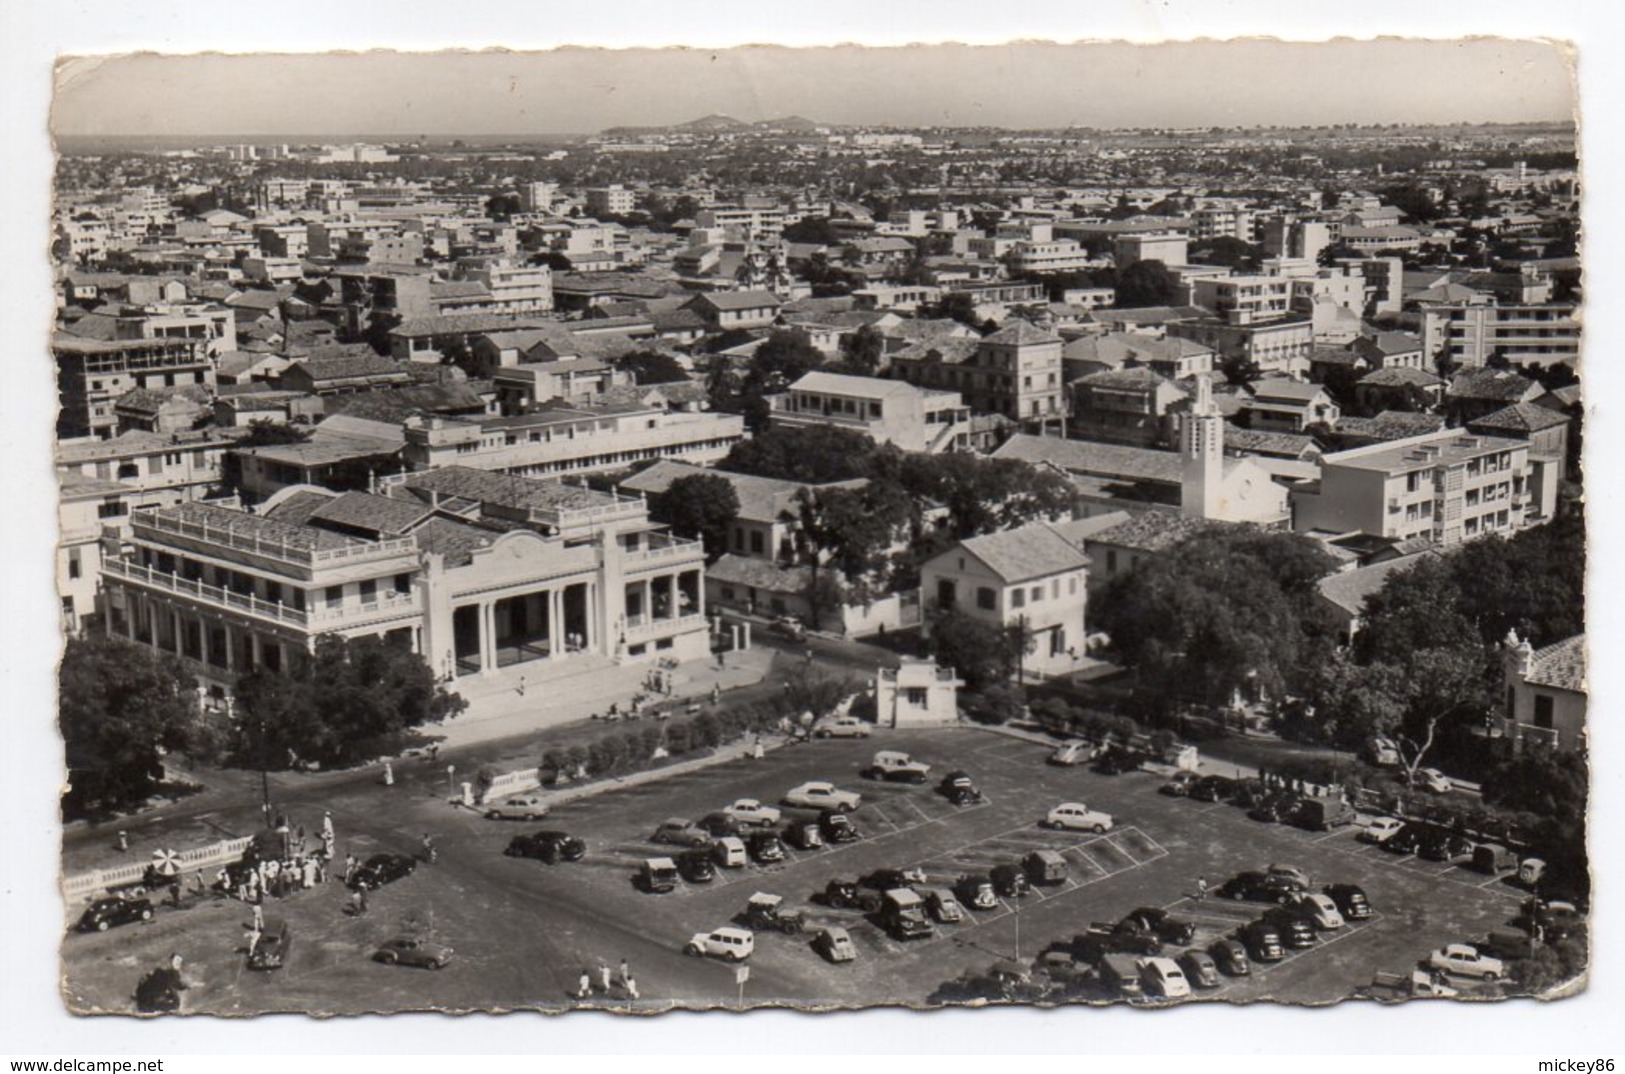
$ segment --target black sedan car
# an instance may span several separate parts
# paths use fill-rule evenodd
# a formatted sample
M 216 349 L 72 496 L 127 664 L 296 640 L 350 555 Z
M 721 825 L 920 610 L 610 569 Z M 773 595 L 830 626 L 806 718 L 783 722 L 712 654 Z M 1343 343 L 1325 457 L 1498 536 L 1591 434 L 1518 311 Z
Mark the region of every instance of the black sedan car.
M 147 921 L 153 917 L 153 909 L 149 900 L 142 898 L 109 897 L 96 900 L 84 910 L 75 927 L 79 931 L 105 931 L 111 927 L 137 921 Z
M 1186 946 L 1193 941 L 1196 929 L 1194 923 L 1174 916 L 1164 909 L 1152 907 L 1141 907 L 1124 917 L 1118 926 L 1140 929 L 1156 936 L 1162 943 L 1178 946 Z
M 1383 851 L 1398 855 L 1411 855 L 1417 852 L 1423 842 L 1423 832 L 1417 825 L 1404 824 L 1394 834 L 1378 845 Z
M 883 892 L 908 887 L 910 882 L 903 871 L 893 868 L 881 868 L 859 877 L 858 884 L 864 887 Z
M 996 892 L 1004 896 L 1026 896 L 1032 889 L 1025 869 L 1019 864 L 1011 863 L 995 866 L 990 872 L 990 879 Z
M 1314 946 L 1318 939 L 1314 926 L 1310 921 L 1295 910 L 1284 908 L 1268 911 L 1262 917 L 1262 922 L 1276 931 L 1287 948 L 1300 949 Z
M 1372 909 L 1364 890 L 1356 884 L 1327 884 L 1323 889 L 1323 893 L 1331 899 L 1345 920 L 1366 920 L 1372 916 Z
M 372 855 L 359 866 L 349 879 L 347 886 L 353 890 L 371 890 L 405 877 L 413 873 L 417 865 L 416 859 L 408 855 L 389 853 Z
M 1240 873 L 1226 882 L 1217 889 L 1217 894 L 1221 897 L 1239 900 L 1282 903 L 1295 894 L 1303 890 L 1302 885 L 1288 877 L 1249 871 Z
M 1474 844 L 1463 836 L 1442 828 L 1435 828 L 1425 833 L 1419 840 L 1416 851 L 1417 857 L 1434 862 L 1445 862 L 1472 854 Z
M 785 857 L 785 848 L 778 835 L 771 831 L 756 831 L 744 837 L 747 851 L 753 860 L 761 864 L 768 864 L 783 861 Z
M 1140 768 L 1144 758 L 1136 752 L 1120 747 L 1111 747 L 1095 761 L 1094 769 L 1098 774 L 1112 775 L 1134 771 Z
M 539 860 L 547 864 L 555 864 L 561 861 L 570 862 L 579 861 L 585 856 L 586 846 L 583 840 L 555 830 L 544 830 L 512 838 L 504 853 L 508 856 Z
M 846 814 L 834 811 L 825 811 L 819 815 L 818 825 L 823 837 L 829 843 L 844 843 L 861 839 L 861 833 Z
M 1233 939 L 1218 939 L 1207 948 L 1209 954 L 1222 972 L 1230 976 L 1250 976 L 1250 964 L 1245 946 Z
M 983 795 L 975 785 L 970 775 L 963 771 L 953 771 L 944 776 L 937 789 L 954 805 L 959 806 L 973 804 L 983 801 Z
M 690 883 L 707 883 L 713 880 L 716 874 L 716 867 L 710 851 L 702 849 L 693 849 L 675 855 L 673 859 L 682 878 Z
M 1215 775 L 1205 775 L 1197 778 L 1191 785 L 1188 792 L 1188 797 L 1197 801 L 1213 803 L 1228 801 L 1233 793 L 1235 781 L 1227 777 Z

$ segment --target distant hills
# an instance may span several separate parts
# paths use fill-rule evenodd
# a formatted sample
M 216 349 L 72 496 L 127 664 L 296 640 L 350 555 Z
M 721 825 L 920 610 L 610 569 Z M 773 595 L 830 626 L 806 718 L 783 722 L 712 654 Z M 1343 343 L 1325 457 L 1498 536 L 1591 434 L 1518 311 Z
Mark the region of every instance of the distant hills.
M 663 126 L 614 127 L 602 132 L 608 135 L 621 135 L 662 132 L 721 133 L 768 130 L 809 131 L 826 126 L 798 115 L 752 122 L 748 122 L 723 114 L 712 114 L 685 123 Z

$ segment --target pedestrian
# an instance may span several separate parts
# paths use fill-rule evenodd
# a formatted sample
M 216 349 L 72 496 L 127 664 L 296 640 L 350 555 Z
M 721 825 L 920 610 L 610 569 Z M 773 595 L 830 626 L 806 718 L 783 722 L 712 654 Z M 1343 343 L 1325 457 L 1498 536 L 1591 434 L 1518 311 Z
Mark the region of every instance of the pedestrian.
M 607 962 L 601 961 L 598 966 L 598 971 L 601 988 L 606 994 L 611 990 L 612 982 L 611 969 Z
M 592 991 L 590 974 L 587 969 L 583 969 L 580 975 L 576 998 L 581 999 L 590 998 Z
M 429 757 L 431 763 L 437 762 L 437 760 L 440 747 L 438 743 L 433 743 L 428 747 Z
M 1205 876 L 1198 876 L 1196 883 L 1196 896 L 1199 901 L 1205 899 L 1208 889 L 1208 885 Z
M 711 692 L 712 703 L 716 704 L 720 699 L 721 690 L 720 683 L 714 683 Z
M 314 881 L 318 884 L 326 883 L 326 855 L 315 858 L 313 863 Z
M 526 690 L 526 677 L 521 674 L 517 687 L 518 696 L 524 697 Z
M 356 894 L 356 899 L 358 907 L 358 912 L 364 916 L 369 910 L 368 901 L 367 890 L 364 886 L 357 889 Z
M 306 889 L 314 888 L 317 880 L 317 860 L 313 857 L 306 859 L 302 875 L 303 887 Z
M 758 760 L 762 760 L 765 756 L 765 749 L 762 740 L 761 735 L 757 734 L 753 743 L 752 754 L 753 759 Z
M 808 665 L 812 664 L 814 660 L 814 650 L 809 647 L 806 651 L 805 658 Z
M 263 931 L 264 925 L 263 909 L 256 904 L 252 909 L 252 929 L 257 932 Z
M 358 862 L 353 854 L 347 854 L 344 866 L 343 881 L 347 886 L 351 881 L 358 866 Z
M 249 957 L 252 957 L 262 936 L 261 930 L 256 928 L 252 928 L 246 931 L 244 936 L 246 952 Z
M 169 888 L 169 893 L 172 906 L 178 908 L 180 904 L 180 899 L 182 887 L 178 876 L 171 881 Z
M 636 1000 L 640 998 L 635 980 L 627 976 L 624 980 L 624 984 L 627 994 L 628 1000 Z
M 618 970 L 620 979 L 623 985 L 630 985 L 631 979 L 628 960 L 623 957 L 619 963 Z
M 208 889 L 202 870 L 195 870 L 194 881 L 197 896 L 202 897 L 207 893 Z

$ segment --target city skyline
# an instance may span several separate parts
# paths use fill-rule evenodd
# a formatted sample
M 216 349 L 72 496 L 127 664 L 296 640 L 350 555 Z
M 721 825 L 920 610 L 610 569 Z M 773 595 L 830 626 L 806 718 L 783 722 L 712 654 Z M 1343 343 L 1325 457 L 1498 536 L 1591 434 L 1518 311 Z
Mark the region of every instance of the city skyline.
M 1005 127 L 1009 128 L 1207 126 L 1573 122 L 1574 76 L 1563 47 L 1553 42 L 1477 39 L 1465 41 L 1193 42 L 1147 45 L 1116 43 L 977 46 L 616 50 L 563 49 L 538 53 L 474 52 L 78 57 L 59 60 L 52 128 L 57 136 L 205 137 L 495 135 L 528 136 L 582 134 L 617 126 L 674 126 L 715 113 L 753 122 L 797 115 L 829 125 Z M 1338 69 L 1363 73 L 1357 91 L 1324 76 Z

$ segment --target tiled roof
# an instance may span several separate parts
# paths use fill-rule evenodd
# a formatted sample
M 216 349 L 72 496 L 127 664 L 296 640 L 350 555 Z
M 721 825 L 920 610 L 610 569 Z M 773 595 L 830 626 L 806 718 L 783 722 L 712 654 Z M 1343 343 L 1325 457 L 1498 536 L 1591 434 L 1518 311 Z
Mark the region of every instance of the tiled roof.
M 1546 686 L 1578 693 L 1586 693 L 1586 654 L 1585 635 L 1580 634 L 1535 651 L 1531 660 L 1530 670 L 1523 678 L 1528 685 Z
M 1336 431 L 1342 434 L 1385 440 L 1399 439 L 1437 431 L 1445 427 L 1445 419 L 1438 415 L 1400 411 L 1383 411 L 1374 417 L 1368 418 L 1346 416 L 1339 419 Z
M 1197 534 L 1230 525 L 1163 511 L 1141 511 L 1130 514 L 1127 519 L 1092 535 L 1088 541 L 1148 552 L 1162 552 Z
M 1171 381 L 1146 367 L 1132 367 L 1121 369 L 1110 369 L 1086 375 L 1072 382 L 1094 388 L 1103 388 L 1129 390 L 1154 390 L 1165 385 L 1172 385 Z
M 984 338 L 984 342 L 996 345 L 1031 345 L 1063 342 L 1060 337 L 1021 318 L 1015 318 L 998 331 Z
M 566 485 L 559 481 L 544 481 L 458 466 L 450 466 L 408 476 L 402 485 L 409 490 L 433 492 L 507 507 L 532 510 L 575 510 L 607 506 L 617 501 L 615 496 L 580 485 Z
M 905 382 L 872 377 L 831 373 L 816 370 L 807 373 L 790 385 L 790 390 L 816 392 L 868 398 L 913 395 L 921 394 L 920 390 Z
M 662 460 L 618 484 L 622 490 L 654 496 L 663 493 L 679 478 L 703 474 L 724 478 L 733 486 L 740 505 L 738 516 L 742 520 L 761 523 L 774 523 L 785 511 L 793 511 L 796 493 L 806 486 L 799 482 L 716 470 L 677 460 Z M 852 487 L 863 482 L 841 482 L 841 486 Z
M 1468 424 L 1472 430 L 1505 431 L 1520 433 L 1530 433 L 1568 423 L 1569 418 L 1560 412 L 1530 402 L 1519 402 L 1472 421 Z
M 1283 378 L 1268 378 L 1257 381 L 1252 385 L 1255 401 L 1289 401 L 1300 405 L 1309 403 L 1325 391 L 1320 385 Z
M 1044 522 L 1037 522 L 1008 530 L 962 540 L 959 546 L 983 562 L 1007 583 L 1016 583 L 1083 568 L 1088 564 L 1088 556 Z
M 1442 379 L 1432 373 L 1414 368 L 1392 366 L 1372 371 L 1359 379 L 1359 384 L 1383 387 L 1400 387 L 1413 386 L 1425 388 L 1440 387 L 1443 383 Z
M 310 514 L 310 523 L 331 523 L 337 526 L 368 531 L 379 537 L 392 537 L 406 534 L 430 515 L 428 507 L 406 501 L 357 491 L 343 493 L 319 507 Z
M 1312 436 L 1276 431 L 1244 429 L 1226 424 L 1224 447 L 1243 453 L 1256 453 L 1274 455 L 1291 458 L 1299 458 L 1316 450 L 1317 445 Z
M 706 569 L 707 580 L 734 585 L 740 585 L 771 592 L 805 593 L 810 581 L 812 568 L 804 566 L 784 568 L 769 560 L 753 558 L 727 553 Z
M 1035 465 L 1052 465 L 1067 472 L 1131 480 L 1142 480 L 1178 484 L 1182 477 L 1182 462 L 1179 453 L 1095 442 L 1016 434 L 991 454 L 995 458 L 1013 458 Z
M 139 388 L 128 391 L 115 400 L 115 408 L 120 411 L 131 412 L 154 413 L 174 399 L 201 405 L 208 401 L 208 390 L 200 385 L 184 385 L 166 389 L 153 389 Z M 1550 415 L 1556 412 L 1547 411 Z
M 894 325 L 881 327 L 880 331 L 889 338 L 923 341 L 929 341 L 947 338 L 962 338 L 974 341 L 974 332 L 960 322 L 946 318 L 908 318 Z
M 496 332 L 528 327 L 540 327 L 542 322 L 538 318 L 486 313 L 448 314 L 409 318 L 389 332 L 390 336 L 417 337 L 441 335 L 463 335 Z
M 488 546 L 501 534 L 475 524 L 438 516 L 428 519 L 413 532 L 421 550 L 443 556 L 446 566 L 459 566 L 467 564 L 475 551 Z
M 409 378 L 410 374 L 397 361 L 372 353 L 332 357 L 308 358 L 295 364 L 315 383 L 358 378 L 381 378 L 398 377 Z
M 1535 384 L 1530 379 L 1509 370 L 1498 370 L 1487 367 L 1458 373 L 1450 382 L 1449 395 L 1455 398 L 1468 398 L 1482 400 L 1504 400 L 1510 402 L 1522 399 Z
M 948 364 L 958 364 L 964 362 L 976 354 L 979 342 L 976 338 L 943 337 L 913 343 L 894 354 L 892 360 L 915 361 L 932 360 L 933 352 L 938 360 Z
M 215 531 L 305 550 L 324 550 L 356 547 L 368 543 L 360 539 L 312 527 L 290 523 L 273 518 L 193 501 L 156 511 L 162 516 L 200 525 Z
M 1413 554 L 1379 562 L 1371 565 L 1328 575 L 1316 584 L 1321 597 L 1354 616 L 1363 612 L 1366 599 L 1380 590 L 1392 574 L 1416 565 L 1418 558 Z
M 767 307 L 777 308 L 782 304 L 779 298 L 771 292 L 763 291 L 707 292 L 697 297 L 696 302 L 702 302 L 722 311 L 732 311 L 749 310 Z

